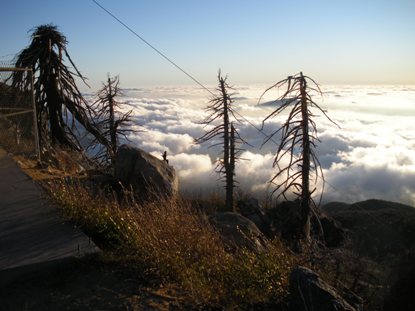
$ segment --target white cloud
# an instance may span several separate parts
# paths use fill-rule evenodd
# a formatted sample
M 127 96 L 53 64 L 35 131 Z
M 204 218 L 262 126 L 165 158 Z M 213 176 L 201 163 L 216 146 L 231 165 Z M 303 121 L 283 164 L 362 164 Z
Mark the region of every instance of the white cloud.
M 205 194 L 217 191 L 218 187 L 222 186 L 215 182 L 218 177 L 214 170 L 216 165 L 212 161 L 208 154 L 191 154 L 181 153 L 169 157 L 169 164 L 175 168 L 179 176 L 180 188 L 183 193 L 205 193 Z
M 326 178 L 329 183 L 325 197 L 325 201 L 330 201 L 334 200 L 338 201 L 349 202 L 374 198 L 403 202 L 409 204 L 415 205 L 415 170 L 404 172 L 402 170 L 385 165 L 383 166 L 369 166 L 361 165 L 341 166 L 334 166 L 325 174 Z
M 330 86 L 322 89 L 325 94 L 320 105 L 327 109 L 330 117 L 338 123 L 341 128 L 337 128 L 319 114 L 313 118 L 317 124 L 321 141 L 317 146 L 316 153 L 325 171 L 327 181 L 337 188 L 337 192 L 327 186 L 326 200 L 356 201 L 365 198 L 380 198 L 400 201 L 414 204 L 415 182 L 415 124 L 412 119 L 415 114 L 415 88 L 392 87 Z M 179 173 L 182 188 L 198 191 L 202 189 L 219 189 L 223 186 L 214 170 L 216 165 L 213 160 L 220 153 L 220 148 L 209 148 L 210 144 L 194 145 L 194 139 L 203 135 L 205 129 L 200 123 L 206 115 L 204 109 L 209 100 L 209 94 L 197 87 L 168 87 L 162 88 L 136 90 L 128 90 L 128 104 L 126 110 L 134 109 L 133 118 L 135 126 L 140 124 L 145 131 L 130 136 L 133 144 L 147 151 L 159 154 L 167 150 L 171 163 Z M 257 105 L 258 99 L 265 87 L 242 87 L 237 89 L 238 93 L 234 108 L 246 118 L 237 126 L 242 137 L 254 147 L 243 146 L 246 150 L 241 156 L 250 160 L 237 162 L 236 177 L 244 191 L 263 193 L 269 186 L 269 180 L 277 172 L 271 167 L 277 146 L 272 142 L 267 143 L 260 149 L 265 137 L 247 121 L 262 129 L 262 120 L 272 111 L 273 107 L 262 107 Z M 286 115 L 274 117 L 266 123 L 262 132 L 269 134 L 277 130 L 286 119 Z M 280 137 L 278 133 L 272 140 L 278 143 Z M 271 93 L 264 101 L 275 99 Z

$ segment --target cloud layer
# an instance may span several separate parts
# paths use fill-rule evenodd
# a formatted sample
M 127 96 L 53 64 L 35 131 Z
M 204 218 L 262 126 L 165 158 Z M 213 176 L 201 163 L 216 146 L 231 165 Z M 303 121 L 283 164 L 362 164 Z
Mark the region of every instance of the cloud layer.
M 324 170 L 326 182 L 324 201 L 334 200 L 350 202 L 371 198 L 378 198 L 397 201 L 415 205 L 415 124 L 412 119 L 415 114 L 415 88 L 383 86 L 374 87 L 356 86 L 323 86 L 324 98 L 316 100 L 328 111 L 330 116 L 341 128 L 335 126 L 318 114 L 314 117 L 319 129 L 320 142 L 317 147 L 316 152 Z M 144 131 L 129 136 L 130 143 L 158 156 L 167 151 L 170 162 L 178 172 L 183 192 L 202 193 L 221 190 L 222 185 L 215 170 L 217 158 L 220 151 L 217 147 L 210 148 L 215 142 L 198 145 L 194 144 L 194 138 L 200 137 L 205 131 L 200 123 L 206 115 L 204 109 L 209 99 L 209 93 L 195 87 L 162 87 L 149 89 L 126 89 L 125 110 L 133 109 L 133 128 Z M 272 104 L 258 105 L 258 99 L 266 87 L 248 86 L 236 90 L 238 94 L 234 107 L 243 118 L 238 126 L 240 134 L 252 146 L 244 146 L 245 150 L 241 157 L 245 159 L 237 164 L 236 175 L 240 188 L 245 192 L 262 195 L 275 188 L 268 183 L 277 170 L 273 167 L 274 155 L 280 138 L 276 135 L 273 140 L 262 146 L 265 135 L 274 132 L 285 121 L 286 115 L 275 117 L 264 125 L 262 132 L 257 130 L 263 126 L 262 121 L 274 108 Z M 278 97 L 277 93 L 267 95 L 261 102 L 269 102 Z

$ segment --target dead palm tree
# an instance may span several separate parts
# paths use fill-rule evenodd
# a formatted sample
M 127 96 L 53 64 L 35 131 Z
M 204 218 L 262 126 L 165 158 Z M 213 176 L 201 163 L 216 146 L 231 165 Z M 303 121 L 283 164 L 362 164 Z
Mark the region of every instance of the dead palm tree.
M 79 78 L 86 84 L 85 79 L 78 70 L 67 51 L 67 38 L 59 31 L 56 26 L 48 24 L 39 26 L 33 29 L 31 35 L 31 43 L 16 56 L 15 67 L 32 68 L 35 80 L 34 87 L 37 112 L 37 119 L 41 143 L 44 144 L 48 141 L 75 149 L 82 149 L 77 138 L 76 122 L 81 124 L 100 141 L 106 142 L 97 129 L 93 127 L 88 118 L 88 106 L 76 84 L 75 77 Z M 13 86 L 26 89 L 30 81 L 23 72 L 19 71 L 13 73 L 12 80 Z M 64 58 L 68 61 L 73 71 L 64 63 Z
M 279 192 L 277 198 L 281 196 L 287 200 L 287 192 L 291 191 L 300 198 L 300 222 L 299 226 L 301 229 L 300 235 L 308 241 L 310 237 L 310 216 L 316 206 L 312 196 L 316 188 L 310 188 L 310 175 L 314 174 L 314 185 L 320 176 L 324 180 L 323 172 L 319 161 L 314 150 L 318 141 L 316 124 L 313 119 L 314 115 L 311 109 L 313 108 L 322 113 L 328 120 L 337 125 L 335 122 L 330 119 L 326 113 L 312 98 L 312 93 L 322 95 L 321 91 L 317 83 L 309 77 L 305 76 L 301 73 L 287 78 L 278 82 L 269 88 L 262 94 L 261 99 L 265 93 L 272 89 L 286 86 L 285 92 L 275 102 L 280 106 L 266 117 L 263 122 L 281 113 L 290 107 L 291 109 L 288 113 L 288 117 L 285 123 L 268 137 L 265 142 L 271 140 L 277 133 L 281 133 L 281 140 L 273 163 L 279 170 L 276 175 L 272 178 L 271 182 L 276 184 L 276 188 L 273 193 Z M 281 160 L 287 156 L 289 160 L 287 165 L 282 167 L 280 165 Z M 276 182 L 280 177 L 284 177 L 282 182 Z

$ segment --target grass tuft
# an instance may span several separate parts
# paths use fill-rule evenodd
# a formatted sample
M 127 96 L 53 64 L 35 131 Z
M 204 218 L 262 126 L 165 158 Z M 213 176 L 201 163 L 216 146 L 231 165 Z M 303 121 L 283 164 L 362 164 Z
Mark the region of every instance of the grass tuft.
M 173 282 L 179 285 L 192 301 L 197 304 L 232 307 L 251 306 L 258 304 L 274 302 L 284 299 L 288 290 L 288 274 L 294 264 L 295 259 L 278 239 L 271 242 L 268 252 L 259 254 L 246 249 L 233 253 L 226 251 L 220 235 L 210 224 L 205 214 L 192 208 L 187 201 L 159 199 L 142 205 L 132 204 L 128 207 L 118 205 L 115 201 L 91 196 L 87 189 L 78 184 L 63 182 L 50 184 L 46 187 L 52 197 L 61 207 L 66 218 L 73 221 L 92 237 L 99 246 L 122 260 L 127 259 L 152 278 L 156 278 L 163 282 Z

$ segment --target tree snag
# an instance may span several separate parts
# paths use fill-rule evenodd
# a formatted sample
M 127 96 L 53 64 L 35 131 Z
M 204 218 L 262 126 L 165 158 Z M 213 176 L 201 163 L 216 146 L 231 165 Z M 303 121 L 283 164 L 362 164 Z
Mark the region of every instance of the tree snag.
M 290 191 L 299 198 L 300 204 L 300 227 L 301 229 L 300 236 L 306 240 L 310 240 L 310 220 L 311 214 L 316 210 L 316 204 L 312 196 L 316 189 L 315 186 L 319 177 L 324 181 L 324 175 L 319 161 L 315 153 L 316 143 L 320 141 L 317 136 L 317 129 L 316 124 L 313 119 L 314 115 L 311 110 L 312 107 L 321 112 L 332 123 L 337 124 L 329 118 L 325 111 L 313 100 L 312 93 L 322 95 L 322 93 L 317 83 L 309 77 L 305 76 L 301 73 L 287 78 L 278 82 L 264 91 L 265 92 L 261 95 L 260 102 L 265 93 L 272 89 L 286 86 L 285 92 L 275 102 L 280 106 L 264 119 L 263 124 L 269 119 L 278 115 L 290 107 L 292 107 L 288 113 L 288 117 L 284 124 L 277 130 L 267 137 L 264 144 L 270 140 L 279 132 L 281 136 L 281 140 L 274 159 L 273 166 L 279 169 L 276 175 L 272 178 L 271 182 L 277 185 L 272 194 L 278 193 L 277 198 L 282 197 L 288 201 L 287 194 Z M 286 157 L 288 157 L 288 164 L 281 167 L 280 162 Z M 310 189 L 310 175 L 314 175 L 314 187 Z M 283 181 L 278 181 L 279 177 L 283 177 Z

